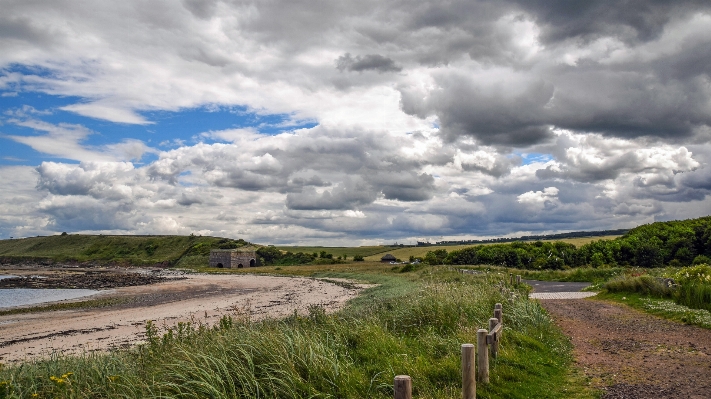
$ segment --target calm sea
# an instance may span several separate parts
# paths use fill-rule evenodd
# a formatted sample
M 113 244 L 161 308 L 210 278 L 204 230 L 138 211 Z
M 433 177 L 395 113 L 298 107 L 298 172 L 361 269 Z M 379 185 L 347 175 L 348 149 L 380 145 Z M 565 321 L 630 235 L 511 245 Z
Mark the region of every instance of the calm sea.
M 16 288 L 9 288 L 7 289 L 0 289 L 0 309 L 26 305 L 38 304 L 47 302 L 51 302 L 78 298 L 95 294 L 100 291 L 85 289 L 38 289 Z M 0 275 L 0 279 L 14 277 L 10 275 Z

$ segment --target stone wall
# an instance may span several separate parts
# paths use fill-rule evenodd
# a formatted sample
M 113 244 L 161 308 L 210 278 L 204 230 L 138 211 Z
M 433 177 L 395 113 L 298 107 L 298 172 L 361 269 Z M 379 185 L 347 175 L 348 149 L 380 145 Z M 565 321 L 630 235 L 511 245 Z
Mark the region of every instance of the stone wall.
M 210 267 L 236 268 L 247 267 L 254 267 L 258 266 L 258 258 L 256 252 L 253 250 L 238 250 L 211 250 L 210 254 L 209 263 Z

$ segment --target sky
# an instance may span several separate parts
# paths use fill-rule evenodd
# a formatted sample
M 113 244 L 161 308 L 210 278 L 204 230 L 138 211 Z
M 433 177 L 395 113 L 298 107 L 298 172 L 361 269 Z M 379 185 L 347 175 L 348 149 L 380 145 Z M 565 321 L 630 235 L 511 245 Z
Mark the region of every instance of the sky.
M 615 0 L 395 0 L 391 1 L 291 0 L 239 1 L 202 0 L 160 1 L 0 0 L 0 239 L 69 233 L 112 234 L 190 234 L 240 238 L 260 244 L 352 245 L 403 243 L 625 228 L 656 221 L 692 218 L 711 214 L 711 4 L 707 1 Z

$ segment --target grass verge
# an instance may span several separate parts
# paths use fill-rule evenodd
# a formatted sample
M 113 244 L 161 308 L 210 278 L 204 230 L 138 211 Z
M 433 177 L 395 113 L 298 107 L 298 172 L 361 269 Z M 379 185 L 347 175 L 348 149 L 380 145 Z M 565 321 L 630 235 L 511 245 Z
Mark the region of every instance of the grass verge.
M 0 398 L 48 397 L 87 398 L 99 397 L 224 398 L 392 398 L 392 380 L 396 374 L 408 374 L 413 378 L 414 396 L 418 398 L 451 398 L 460 396 L 460 343 L 475 342 L 477 329 L 486 326 L 495 302 L 504 303 L 505 328 L 499 358 L 491 361 L 491 384 L 478 386 L 479 398 L 591 398 L 595 395 L 583 380 L 570 374 L 571 346 L 538 304 L 527 300 L 525 293 L 507 285 L 499 274 L 461 275 L 445 267 L 427 268 L 408 273 L 395 273 L 386 268 L 365 265 L 376 272 L 370 273 L 284 268 L 295 274 L 302 273 L 325 278 L 352 278 L 377 284 L 337 313 L 328 315 L 319 307 L 311 307 L 307 316 L 294 316 L 281 320 L 252 321 L 244 314 L 226 315 L 217 325 L 181 324 L 162 335 L 150 324 L 146 327 L 147 344 L 134 349 L 75 357 L 59 357 L 0 369 Z
M 677 304 L 672 299 L 658 298 L 654 298 L 636 293 L 616 293 L 606 292 L 604 293 L 599 293 L 595 298 L 621 303 L 625 304 L 633 308 L 671 320 L 704 328 L 711 329 L 711 312 L 704 309 L 692 309 L 686 306 Z

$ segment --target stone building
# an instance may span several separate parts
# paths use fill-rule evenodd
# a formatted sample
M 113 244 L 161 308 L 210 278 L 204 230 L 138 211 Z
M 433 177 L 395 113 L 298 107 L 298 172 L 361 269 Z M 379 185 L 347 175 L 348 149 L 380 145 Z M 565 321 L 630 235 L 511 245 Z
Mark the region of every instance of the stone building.
M 210 267 L 223 268 L 233 268 L 254 267 L 259 266 L 258 257 L 256 253 L 256 249 L 252 247 L 244 247 L 246 248 L 228 249 L 214 249 L 210 251 L 209 264 Z

